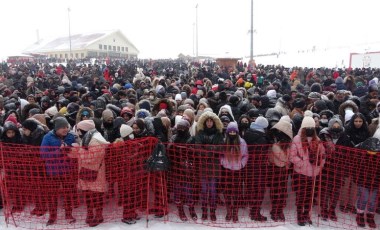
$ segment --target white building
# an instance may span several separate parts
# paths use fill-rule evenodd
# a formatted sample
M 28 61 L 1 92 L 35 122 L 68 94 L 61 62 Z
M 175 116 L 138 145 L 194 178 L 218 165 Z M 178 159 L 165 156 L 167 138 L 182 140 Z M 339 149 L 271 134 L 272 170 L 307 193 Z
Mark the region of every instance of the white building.
M 70 50 L 70 36 L 56 38 L 51 40 L 43 41 L 34 44 L 22 52 L 25 54 L 43 54 L 50 58 L 71 59 L 108 57 L 113 58 L 137 58 L 139 51 L 120 30 L 114 30 L 112 31 L 106 31 L 91 33 L 87 33 L 71 35 L 71 53 Z

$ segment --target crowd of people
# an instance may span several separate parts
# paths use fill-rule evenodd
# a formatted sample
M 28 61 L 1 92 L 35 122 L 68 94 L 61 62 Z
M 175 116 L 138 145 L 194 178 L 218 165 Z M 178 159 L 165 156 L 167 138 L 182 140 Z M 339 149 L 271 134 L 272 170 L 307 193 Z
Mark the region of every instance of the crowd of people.
M 42 63 L 26 63 L 15 65 L 2 64 L 0 70 L 1 143 L 7 148 L 15 144 L 40 146 L 41 169 L 46 179 L 51 182 L 49 200 L 42 198 L 36 200 L 35 208 L 30 214 L 40 216 L 49 213 L 48 226 L 56 223 L 60 187 L 70 190 L 81 189 L 85 194 L 87 210 L 86 224 L 96 226 L 103 222 L 103 201 L 107 188 L 105 143 L 115 145 L 150 136 L 156 137 L 174 152 L 181 151 L 181 146 L 191 145 L 205 147 L 193 150 L 207 159 L 200 166 L 200 201 L 202 208 L 201 219 L 215 221 L 218 198 L 218 182 L 226 186 L 224 196 L 227 209 L 226 221 L 238 222 L 239 197 L 236 193 L 242 185 L 250 189 L 250 218 L 255 221 L 268 221 L 260 212 L 266 188 L 261 181 L 268 181 L 272 203 L 270 215 L 273 221 L 285 221 L 284 209 L 286 205 L 288 176 L 291 171 L 292 187 L 296 195 L 297 222 L 301 227 L 311 223 L 310 212 L 312 205 L 313 182 L 320 175 L 335 186 L 325 186 L 321 193 L 321 217 L 325 220 L 337 221 L 336 208 L 344 212 L 356 213 L 357 226 L 376 228 L 375 213 L 379 213 L 379 190 L 380 168 L 367 172 L 371 161 L 366 159 L 380 152 L 379 103 L 380 70 L 376 69 L 349 69 L 307 68 L 257 65 L 238 62 L 234 67 L 222 67 L 211 61 L 195 62 L 180 60 L 126 60 L 112 62 L 108 64 L 83 64 L 70 61 L 65 65 Z M 358 175 L 352 175 L 336 168 L 343 161 L 334 157 L 334 149 L 339 147 L 368 149 L 368 156 L 363 156 L 364 161 L 356 164 Z M 180 219 L 186 222 L 187 218 L 184 209 L 185 201 L 180 197 L 181 189 L 192 185 L 185 184 L 173 192 Z M 64 206 L 66 220 L 75 222 L 72 212 L 77 199 L 72 196 L 66 196 Z M 78 173 L 83 168 L 97 172 L 95 179 L 81 178 L 77 181 L 72 180 L 71 173 Z M 128 210 L 126 206 L 122 221 L 131 225 L 139 218 L 134 210 Z M 191 219 L 198 220 L 191 192 L 186 188 L 188 206 Z M 22 212 L 25 205 L 20 198 L 13 203 L 12 212 Z M 239 183 L 243 173 L 252 179 L 245 184 Z M 165 210 L 157 210 L 156 216 L 165 216 Z M 65 160 L 57 160 L 63 153 Z

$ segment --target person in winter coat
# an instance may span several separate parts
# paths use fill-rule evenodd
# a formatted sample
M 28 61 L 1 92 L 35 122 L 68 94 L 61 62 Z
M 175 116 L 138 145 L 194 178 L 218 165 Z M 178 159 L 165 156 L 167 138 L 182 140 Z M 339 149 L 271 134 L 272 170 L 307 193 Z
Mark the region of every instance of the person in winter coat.
M 184 204 L 187 203 L 189 208 L 189 212 L 192 220 L 196 221 L 198 218 L 194 207 L 195 203 L 194 196 L 194 190 L 195 178 L 196 173 L 194 152 L 189 150 L 188 146 L 186 144 L 191 137 L 189 130 L 190 128 L 190 124 L 186 119 L 181 119 L 175 127 L 177 133 L 171 137 L 170 143 L 168 149 L 173 162 L 172 171 L 174 179 L 174 197 L 178 210 L 179 216 L 182 221 L 186 221 L 188 220 L 184 210 Z
M 267 171 L 267 167 L 266 163 L 268 159 L 268 146 L 269 142 L 267 138 L 265 129 L 267 128 L 269 124 L 267 119 L 265 117 L 259 116 L 255 121 L 251 123 L 250 129 L 246 131 L 244 138 L 248 146 L 248 153 L 250 154 L 245 174 L 247 176 L 246 180 L 247 184 L 247 199 L 251 208 L 250 211 L 250 218 L 253 220 L 262 222 L 267 220 L 267 217 L 263 216 L 260 212 L 262 203 L 264 199 L 265 189 L 267 183 L 266 178 Z
M 46 197 L 41 195 L 40 191 L 44 190 L 43 180 L 40 179 L 45 175 L 44 165 L 39 155 L 35 154 L 36 147 L 41 146 L 42 141 L 45 134 L 45 130 L 35 119 L 29 118 L 22 123 L 22 135 L 23 143 L 29 146 L 35 146 L 27 149 L 31 151 L 27 156 L 30 160 L 31 166 L 31 170 L 36 173 L 30 174 L 31 183 L 30 186 L 32 191 L 30 192 L 34 196 L 33 200 L 36 204 L 35 208 L 31 211 L 31 215 L 42 216 L 47 212 L 47 206 Z
M 219 153 L 221 148 L 217 146 L 224 143 L 222 133 L 223 129 L 223 125 L 217 115 L 211 112 L 204 112 L 199 119 L 197 125 L 197 134 L 194 138 L 194 144 L 202 147 L 196 149 L 196 153 L 202 158 L 200 164 L 201 193 L 202 213 L 202 220 L 208 220 L 208 205 L 210 208 L 210 217 L 211 221 L 216 221 L 216 203 L 217 193 L 216 189 L 217 185 L 217 180 L 219 176 L 220 170 Z
M 250 117 L 248 115 L 244 114 L 241 116 L 240 117 L 238 123 L 239 133 L 240 137 L 244 137 L 246 131 L 249 129 L 251 121 L 250 123 Z
M 84 178 L 79 177 L 78 188 L 85 193 L 87 210 L 86 223 L 91 227 L 97 226 L 104 221 L 102 213 L 103 211 L 103 198 L 104 194 L 107 190 L 107 185 L 105 171 L 105 164 L 104 160 L 105 154 L 106 144 L 109 144 L 100 133 L 96 130 L 94 120 L 82 120 L 77 125 L 77 133 L 81 140 L 80 148 L 72 148 L 69 156 L 78 159 L 79 172 L 85 169 L 95 170 L 97 174 L 95 181 L 89 181 Z
M 223 168 L 222 173 L 222 181 L 224 188 L 224 193 L 226 200 L 227 213 L 225 219 L 227 222 L 232 219 L 234 223 L 238 222 L 238 218 L 239 198 L 238 194 L 243 194 L 243 180 L 242 170 L 246 165 L 248 161 L 248 154 L 247 145 L 245 141 L 239 136 L 239 132 L 238 127 L 236 122 L 230 122 L 227 127 L 225 141 L 225 150 L 221 156 L 220 161 Z
M 109 138 L 112 138 L 113 134 L 113 125 L 115 117 L 113 111 L 109 109 L 105 109 L 102 113 L 102 121 L 104 133 L 103 134 L 104 137 L 107 141 L 111 139 Z
M 67 156 L 69 149 L 75 141 L 75 135 L 69 132 L 69 123 L 64 117 L 59 117 L 54 120 L 54 129 L 45 135 L 42 141 L 40 149 L 41 158 L 45 160 L 46 178 L 46 184 L 50 187 L 45 191 L 49 196 L 49 219 L 47 223 L 47 226 L 54 224 L 57 219 L 58 200 L 60 193 L 61 184 L 65 190 L 64 199 L 65 218 L 71 222 L 75 222 L 75 218 L 72 216 L 73 202 L 73 196 L 75 192 L 74 176 L 72 174 L 75 166 Z
M 6 177 L 9 181 L 8 185 L 10 193 L 10 202 L 13 206 L 11 212 L 16 213 L 22 212 L 26 203 L 25 196 L 27 194 L 22 194 L 26 192 L 25 180 L 26 176 L 25 171 L 26 166 L 22 159 L 24 158 L 23 154 L 24 150 L 21 149 L 16 145 L 22 144 L 22 138 L 19 130 L 15 124 L 10 121 L 5 121 L 0 139 L 1 147 L 5 162 L 7 162 L 4 169 L 6 172 Z M 15 149 L 19 149 L 16 153 Z
M 322 171 L 322 183 L 320 199 L 321 201 L 321 212 L 320 214 L 323 220 L 328 220 L 337 221 L 337 216 L 335 210 L 337 206 L 339 199 L 340 190 L 343 185 L 344 179 L 344 165 L 347 161 L 345 159 L 347 153 L 342 147 L 345 141 L 344 133 L 344 129 L 342 121 L 337 117 L 333 117 L 328 121 L 328 126 L 320 131 L 319 136 L 324 143 L 326 151 L 326 162 Z
M 269 150 L 268 161 L 268 179 L 270 190 L 270 197 L 272 205 L 271 215 L 271 219 L 276 222 L 281 221 L 285 221 L 285 217 L 283 211 L 286 205 L 287 192 L 288 170 L 290 164 L 289 160 L 290 152 L 290 144 L 293 137 L 292 126 L 291 121 L 289 116 L 283 116 L 278 123 L 277 123 L 271 128 L 271 132 L 270 141 L 273 144 Z
M 305 224 L 312 224 L 310 216 L 310 211 L 312 206 L 313 194 L 313 183 L 323 167 L 325 163 L 324 157 L 325 153 L 325 149 L 322 142 L 321 142 L 316 133 L 315 126 L 315 122 L 313 118 L 309 116 L 304 116 L 298 135 L 296 135 L 293 139 L 290 152 L 290 160 L 294 166 L 294 170 L 292 178 L 293 180 L 293 189 L 296 194 L 297 221 L 300 226 L 305 226 Z
M 359 111 L 366 117 L 366 121 L 369 122 L 370 122 L 370 115 L 369 117 L 370 112 L 374 109 L 379 101 L 378 94 L 378 89 L 377 85 L 370 85 L 368 89 L 368 94 L 360 98 L 360 109 Z
M 377 228 L 374 217 L 375 215 L 377 196 L 379 188 L 380 174 L 379 160 L 380 146 L 380 137 L 379 133 L 375 133 L 374 137 L 368 139 L 356 146 L 361 149 L 366 150 L 364 153 L 361 151 L 353 153 L 356 155 L 359 155 L 356 163 L 357 173 L 356 177 L 358 186 L 357 203 L 357 213 L 356 222 L 359 227 L 365 227 L 365 221 L 370 228 Z

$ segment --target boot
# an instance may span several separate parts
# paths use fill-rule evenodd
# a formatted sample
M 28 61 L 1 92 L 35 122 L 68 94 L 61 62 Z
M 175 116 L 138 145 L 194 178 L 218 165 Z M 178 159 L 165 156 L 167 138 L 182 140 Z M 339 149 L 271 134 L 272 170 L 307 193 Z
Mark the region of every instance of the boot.
M 297 210 L 297 222 L 299 226 L 305 226 L 305 222 L 306 223 L 304 219 L 304 216 L 302 211 Z
M 328 214 L 329 219 L 333 221 L 337 221 L 337 216 L 335 210 L 336 209 L 330 209 L 329 213 Z
M 250 213 L 251 220 L 262 222 L 263 222 L 267 221 L 267 217 L 266 217 L 262 215 L 261 216 L 260 209 L 255 209 L 251 208 Z
M 217 220 L 216 215 L 216 209 L 214 208 L 210 208 L 210 218 L 212 222 L 215 222 Z
M 230 207 L 227 208 L 227 213 L 225 218 L 226 222 L 227 222 L 231 221 L 232 217 L 232 211 Z
M 356 221 L 358 226 L 361 227 L 363 227 L 364 229 L 365 225 L 364 213 L 358 213 L 356 217 Z
M 85 222 L 88 224 L 89 224 L 93 221 L 94 217 L 94 214 L 92 209 L 87 209 L 87 214 Z
M 194 221 L 197 221 L 198 218 L 194 208 L 194 206 L 190 206 L 189 208 L 189 212 L 191 217 Z
M 279 210 L 277 213 L 278 221 L 285 222 L 285 216 L 282 210 Z
M 104 222 L 103 216 L 102 215 L 103 209 L 96 209 L 96 213 L 95 217 L 92 222 L 91 221 L 89 225 L 90 227 L 94 227 L 96 226 L 103 222 Z
M 49 226 L 55 224 L 55 223 L 57 219 L 57 213 L 52 213 L 51 215 L 50 213 L 49 219 L 46 225 L 47 226 Z
M 181 220 L 184 222 L 188 221 L 188 220 L 184 211 L 184 208 L 182 204 L 178 204 L 180 205 L 177 205 L 178 210 L 178 214 Z
M 72 215 L 72 210 L 68 209 L 70 210 L 66 210 L 65 213 L 65 219 L 69 221 L 70 225 L 71 224 L 76 222 L 76 220 Z
M 321 214 L 320 215 L 323 221 L 327 221 L 329 217 L 328 211 L 326 209 L 322 209 L 321 212 Z
M 232 217 L 233 223 L 237 223 L 239 221 L 238 214 L 238 208 L 234 208 L 232 212 Z
M 202 208 L 202 220 L 204 221 L 208 220 L 208 209 L 206 208 Z
M 304 214 L 304 216 L 305 223 L 309 223 L 307 224 L 312 225 L 312 221 L 311 220 L 309 211 L 304 211 L 303 216 Z
M 367 221 L 369 227 L 371 228 L 375 228 L 377 227 L 374 219 L 374 214 L 372 213 L 367 213 L 366 217 L 366 221 Z

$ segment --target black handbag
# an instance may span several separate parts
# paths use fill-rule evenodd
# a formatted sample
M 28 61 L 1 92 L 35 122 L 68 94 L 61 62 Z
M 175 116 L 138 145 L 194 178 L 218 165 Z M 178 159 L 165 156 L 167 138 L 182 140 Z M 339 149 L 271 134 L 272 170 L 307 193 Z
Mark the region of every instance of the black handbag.
M 150 157 L 147 159 L 145 167 L 146 170 L 151 172 L 158 171 L 168 171 L 170 167 L 170 161 L 166 154 L 165 146 L 163 144 L 159 143 L 158 143 L 154 149 Z
M 90 169 L 82 167 L 81 168 L 79 172 L 79 179 L 84 180 L 82 181 L 92 182 L 96 181 L 98 175 L 98 171 L 101 168 L 103 161 L 100 165 L 98 170 L 95 170 Z

